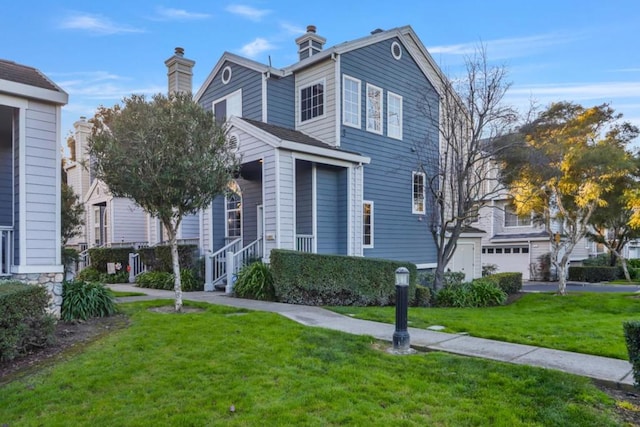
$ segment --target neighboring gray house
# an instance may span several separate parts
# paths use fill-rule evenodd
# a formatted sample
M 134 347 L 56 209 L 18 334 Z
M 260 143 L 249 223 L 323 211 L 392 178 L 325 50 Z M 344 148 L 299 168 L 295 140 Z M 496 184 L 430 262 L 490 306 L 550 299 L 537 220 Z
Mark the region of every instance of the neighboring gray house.
M 17 279 L 29 283 L 46 285 L 52 296 L 50 309 L 58 316 L 62 299 L 63 266 L 61 260 L 61 203 L 60 199 L 61 183 L 61 156 L 59 146 L 61 138 L 61 107 L 67 103 L 69 95 L 35 68 L 0 59 L 0 277 Z

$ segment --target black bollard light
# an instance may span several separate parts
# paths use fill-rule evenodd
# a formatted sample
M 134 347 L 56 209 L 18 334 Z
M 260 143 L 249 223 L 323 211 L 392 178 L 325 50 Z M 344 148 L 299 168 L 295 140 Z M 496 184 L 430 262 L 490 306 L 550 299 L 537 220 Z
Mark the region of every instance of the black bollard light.
M 393 352 L 402 354 L 411 352 L 410 343 L 410 337 L 407 329 L 408 319 L 408 291 L 410 274 L 408 269 L 404 267 L 400 267 L 395 272 L 396 298 L 396 320 L 395 331 L 393 335 Z

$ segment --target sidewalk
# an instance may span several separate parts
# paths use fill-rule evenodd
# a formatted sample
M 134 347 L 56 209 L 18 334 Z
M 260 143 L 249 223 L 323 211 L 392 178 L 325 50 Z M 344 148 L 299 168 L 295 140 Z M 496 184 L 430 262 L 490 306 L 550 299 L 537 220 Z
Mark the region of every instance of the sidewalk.
M 536 347 L 527 345 L 509 343 L 457 334 L 452 334 L 414 328 L 409 328 L 411 346 L 418 349 L 439 351 L 512 363 L 553 369 L 619 385 L 630 386 L 634 383 L 631 364 L 623 360 Z M 219 292 L 190 292 L 182 294 L 185 300 L 198 301 L 221 305 L 278 313 L 303 325 L 325 328 L 360 335 L 368 335 L 380 340 L 391 342 L 395 325 L 356 319 L 318 307 L 259 301 L 231 297 Z M 127 302 L 160 298 L 173 299 L 174 295 L 173 291 L 168 291 L 140 288 L 126 284 L 108 285 L 112 290 L 147 293 L 147 296 L 117 298 L 119 302 Z

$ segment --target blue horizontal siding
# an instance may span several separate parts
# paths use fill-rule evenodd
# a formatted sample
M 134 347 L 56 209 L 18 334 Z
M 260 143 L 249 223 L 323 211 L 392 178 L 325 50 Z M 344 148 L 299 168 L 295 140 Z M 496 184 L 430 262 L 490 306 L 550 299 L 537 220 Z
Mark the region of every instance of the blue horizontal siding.
M 295 128 L 295 83 L 293 75 L 282 78 L 270 78 L 267 82 L 267 94 L 268 106 L 267 121 L 268 123 L 292 129 Z
M 310 235 L 313 233 L 312 214 L 312 174 L 311 163 L 306 161 L 296 160 L 296 233 Z
M 346 192 L 346 178 L 347 176 L 345 168 L 336 168 L 328 166 L 318 165 L 316 174 L 317 180 L 317 252 L 328 254 L 340 254 L 345 255 L 347 252 L 347 240 L 346 229 L 347 231 Z
M 413 149 L 415 145 L 426 144 L 429 150 L 438 152 L 438 134 L 437 123 L 424 115 L 418 108 L 423 98 L 427 98 L 437 118 L 438 104 L 438 94 L 405 49 L 400 60 L 395 60 L 391 54 L 391 43 L 396 40 L 391 39 L 343 54 L 340 61 L 342 73 L 361 80 L 361 129 L 342 126 L 341 147 L 371 157 L 371 163 L 364 166 L 364 199 L 373 201 L 375 208 L 374 220 L 375 248 L 364 250 L 365 256 L 385 258 L 420 263 L 435 263 L 435 247 L 428 228 L 431 211 L 424 216 L 412 214 L 412 171 L 419 170 L 420 162 Z M 383 136 L 366 131 L 366 83 L 383 88 Z M 386 115 L 387 111 L 387 93 L 390 91 L 403 97 L 403 139 L 399 140 L 387 137 Z

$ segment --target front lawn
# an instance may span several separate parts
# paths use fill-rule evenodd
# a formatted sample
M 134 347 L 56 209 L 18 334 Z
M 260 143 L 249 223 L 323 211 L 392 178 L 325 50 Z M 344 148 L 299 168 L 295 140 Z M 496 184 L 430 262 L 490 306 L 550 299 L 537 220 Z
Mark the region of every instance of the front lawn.
M 613 426 L 619 424 L 613 415 L 613 400 L 595 388 L 588 379 L 554 371 L 432 352 L 405 356 L 392 356 L 385 351 L 389 344 L 374 341 L 370 338 L 299 325 L 279 315 L 204 304 L 186 303 L 191 307 L 202 307 L 202 312 L 177 315 L 150 311 L 150 307 L 171 304 L 168 300 L 121 305 L 130 316 L 130 326 L 101 339 L 67 360 L 0 387 L 0 425 L 21 426 L 116 426 L 297 425 L 314 426 L 343 425 L 397 426 L 422 425 L 445 426 L 490 425 L 502 426 L 547 425 Z
M 576 352 L 628 360 L 628 356 L 623 335 L 622 323 L 627 320 L 640 320 L 640 296 L 636 294 L 620 293 L 575 293 L 564 296 L 546 294 L 526 294 L 511 305 L 485 308 L 410 308 L 408 317 L 411 327 L 424 328 L 434 325 L 446 326 L 445 332 L 459 333 L 466 332 L 473 336 Z M 395 309 L 391 307 L 330 307 L 334 311 L 364 319 L 390 323 L 395 322 Z

